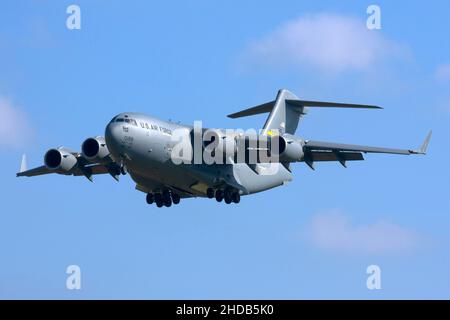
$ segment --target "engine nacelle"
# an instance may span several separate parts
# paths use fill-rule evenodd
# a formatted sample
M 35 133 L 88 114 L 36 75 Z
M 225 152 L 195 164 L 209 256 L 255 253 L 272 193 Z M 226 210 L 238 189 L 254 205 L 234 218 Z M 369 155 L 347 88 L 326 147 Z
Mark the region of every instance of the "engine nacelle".
M 47 168 L 51 170 L 57 170 L 68 171 L 72 170 L 77 163 L 77 158 L 69 151 L 62 147 L 55 149 L 51 149 L 47 151 L 44 157 L 44 163 Z
M 288 136 L 276 136 L 271 138 L 273 156 L 279 156 L 279 162 L 298 162 L 302 160 L 304 156 L 303 147 L 301 141 L 291 138 Z
M 81 148 L 83 157 L 84 157 L 89 160 L 98 160 L 100 161 L 108 157 L 110 154 L 105 141 L 105 137 L 98 136 L 94 138 L 89 138 L 84 141 Z

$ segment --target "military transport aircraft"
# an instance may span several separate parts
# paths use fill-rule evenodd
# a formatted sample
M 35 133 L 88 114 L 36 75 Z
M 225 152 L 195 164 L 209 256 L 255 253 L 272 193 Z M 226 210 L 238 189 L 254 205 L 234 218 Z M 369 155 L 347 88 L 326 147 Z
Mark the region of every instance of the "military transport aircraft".
M 231 119 L 265 113 L 270 113 L 265 124 L 255 137 L 250 137 L 234 132 L 230 133 L 221 129 L 212 129 L 215 134 L 208 139 L 202 139 L 199 147 L 196 146 L 196 128 L 164 121 L 139 113 L 125 112 L 114 117 L 106 127 L 105 135 L 89 138 L 82 143 L 81 152 L 75 152 L 65 147 L 54 148 L 47 151 L 44 157 L 44 165 L 30 170 L 26 169 L 26 159 L 24 154 L 18 176 L 34 176 L 52 173 L 85 177 L 92 181 L 94 175 L 108 173 L 117 181 L 121 174 L 129 173 L 136 184 L 136 189 L 145 193 L 147 203 L 154 203 L 159 207 L 180 203 L 180 198 L 200 197 L 215 198 L 218 202 L 239 203 L 241 196 L 263 191 L 283 185 L 292 180 L 291 164 L 295 162 L 304 162 L 313 170 L 317 161 L 336 161 L 346 167 L 347 161 L 364 160 L 363 153 L 383 153 L 404 155 L 425 154 L 431 137 L 431 131 L 420 148 L 416 150 L 384 148 L 334 143 L 304 139 L 294 135 L 300 120 L 311 107 L 324 107 L 382 109 L 377 106 L 311 101 L 301 100 L 287 90 L 280 90 L 275 100 L 229 115 Z M 194 158 L 197 150 L 202 155 L 208 147 L 214 157 L 220 154 L 216 159 L 227 159 L 224 162 L 189 161 Z M 265 152 L 274 158 L 249 157 L 250 151 Z M 181 146 L 183 150 L 180 154 L 184 162 L 174 161 L 173 152 Z M 210 129 L 201 129 L 200 134 Z M 236 157 L 240 152 L 244 157 Z

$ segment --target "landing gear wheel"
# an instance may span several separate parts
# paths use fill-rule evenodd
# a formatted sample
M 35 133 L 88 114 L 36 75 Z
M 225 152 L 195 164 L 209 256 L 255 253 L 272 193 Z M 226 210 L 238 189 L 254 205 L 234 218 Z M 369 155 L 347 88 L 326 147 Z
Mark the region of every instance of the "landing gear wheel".
M 212 188 L 208 188 L 206 192 L 208 198 L 210 199 L 214 198 L 215 194 L 214 189 Z
M 175 205 L 180 203 L 180 195 L 176 193 L 173 193 L 172 196 L 172 201 L 174 205 L 175 203 Z
M 169 190 L 164 190 L 162 194 L 162 196 L 163 202 L 166 207 L 170 207 L 172 205 L 172 201 L 171 196 Z
M 147 204 L 153 204 L 154 202 L 154 195 L 152 193 L 148 193 L 146 197 L 146 200 Z
M 122 175 L 126 175 L 127 174 L 127 170 L 126 170 L 125 166 L 121 166 L 120 168 L 120 172 Z
M 169 199 L 164 200 L 164 206 L 169 207 L 172 205 L 172 201 L 169 197 Z
M 160 193 L 156 193 L 154 196 L 155 200 L 154 198 L 156 204 L 158 208 L 161 208 L 163 205 L 163 199 L 161 194 Z
M 240 194 L 238 192 L 234 192 L 236 193 L 233 193 L 232 197 L 232 201 L 237 204 L 238 203 L 240 202 Z
M 217 189 L 219 190 L 216 190 L 215 194 L 215 198 L 217 202 L 221 202 L 222 201 L 224 197 L 224 193 L 223 190 Z
M 225 190 L 224 197 L 225 202 L 226 204 L 230 204 L 232 201 L 232 194 L 230 190 Z

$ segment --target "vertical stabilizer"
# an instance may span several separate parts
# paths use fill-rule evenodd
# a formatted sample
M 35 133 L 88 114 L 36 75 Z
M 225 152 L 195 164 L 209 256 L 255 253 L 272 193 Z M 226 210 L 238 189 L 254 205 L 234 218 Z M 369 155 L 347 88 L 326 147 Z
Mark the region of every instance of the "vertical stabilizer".
M 298 100 L 298 97 L 289 91 L 284 89 L 278 91 L 277 97 L 274 103 L 273 107 L 263 128 L 265 133 L 271 130 L 278 130 L 281 134 L 286 133 L 291 134 L 295 134 L 296 129 L 297 129 L 300 117 L 305 113 L 304 106 L 296 106 L 291 104 L 286 100 Z

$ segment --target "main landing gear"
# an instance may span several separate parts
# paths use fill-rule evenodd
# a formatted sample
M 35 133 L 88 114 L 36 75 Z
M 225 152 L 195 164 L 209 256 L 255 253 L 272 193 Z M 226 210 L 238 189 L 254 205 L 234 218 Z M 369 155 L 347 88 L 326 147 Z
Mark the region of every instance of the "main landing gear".
M 240 194 L 228 188 L 224 189 L 218 189 L 214 190 L 213 188 L 208 188 L 206 193 L 208 198 L 213 199 L 211 198 L 215 198 L 217 202 L 221 202 L 223 201 L 223 199 L 226 204 L 236 203 L 236 204 L 240 202 Z
M 146 203 L 151 204 L 155 203 L 158 208 L 165 206 L 165 207 L 169 207 L 173 204 L 176 204 L 175 205 L 180 203 L 180 195 L 169 190 L 164 190 L 163 192 L 159 193 L 160 192 L 154 193 L 148 193 L 146 197 Z

